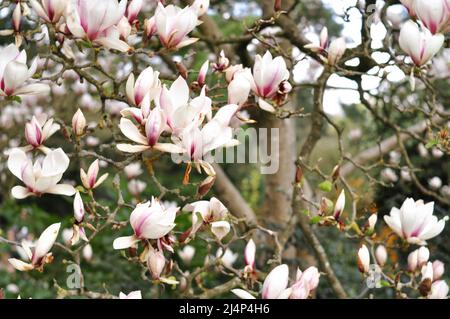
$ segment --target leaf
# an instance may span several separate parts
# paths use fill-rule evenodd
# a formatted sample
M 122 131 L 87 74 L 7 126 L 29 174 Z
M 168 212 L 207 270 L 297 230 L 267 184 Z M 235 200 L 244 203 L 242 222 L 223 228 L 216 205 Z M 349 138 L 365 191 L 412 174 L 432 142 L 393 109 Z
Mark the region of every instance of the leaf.
M 311 225 L 312 224 L 316 224 L 322 221 L 324 219 L 320 216 L 314 216 L 316 217 L 312 217 L 310 220 Z
M 438 141 L 436 140 L 430 140 L 426 145 L 425 147 L 428 149 L 429 149 L 437 145 L 438 143 Z
M 325 192 L 330 192 L 332 189 L 332 183 L 329 181 L 325 181 L 323 182 L 318 185 L 319 189 L 320 189 Z

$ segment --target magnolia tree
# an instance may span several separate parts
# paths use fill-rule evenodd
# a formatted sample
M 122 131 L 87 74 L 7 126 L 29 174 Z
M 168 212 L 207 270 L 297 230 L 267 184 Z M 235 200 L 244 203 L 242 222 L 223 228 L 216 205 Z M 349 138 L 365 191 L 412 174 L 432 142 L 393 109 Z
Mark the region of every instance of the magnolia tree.
M 278 299 L 394 297 L 398 298 L 448 298 L 443 264 L 448 258 L 448 245 L 435 237 L 443 236 L 450 202 L 449 171 L 448 55 L 445 34 L 450 26 L 450 4 L 449 0 L 357 1 L 326 1 L 262 0 L 258 1 L 52 0 L 2 0 L 1 4 L 0 95 L 1 194 L 0 233 L 0 287 L 2 297 L 115 298 L 209 298 L 226 297 Z M 335 100 L 350 95 L 358 100 L 344 107 Z

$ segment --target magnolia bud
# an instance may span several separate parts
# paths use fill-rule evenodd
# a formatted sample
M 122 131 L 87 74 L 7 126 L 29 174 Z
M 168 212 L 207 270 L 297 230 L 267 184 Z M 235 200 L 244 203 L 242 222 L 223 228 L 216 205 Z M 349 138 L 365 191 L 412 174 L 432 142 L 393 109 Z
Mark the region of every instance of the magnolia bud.
M 369 232 L 373 232 L 377 221 L 377 214 L 372 214 L 368 219 L 367 225 L 367 229 Z
M 370 254 L 368 249 L 364 243 L 358 251 L 357 258 L 357 262 L 358 268 L 361 273 L 366 273 L 369 271 L 370 263 Z
M 409 254 L 407 259 L 408 267 L 408 271 L 413 272 L 415 272 L 417 268 L 418 260 L 418 250 L 415 250 Z
M 418 249 L 417 263 L 418 267 L 421 267 L 428 262 L 430 254 L 428 248 L 424 246 L 423 246 Z
M 147 264 L 147 265 L 153 279 L 157 280 L 161 277 L 160 276 L 164 269 L 166 261 L 162 251 L 156 250 L 152 248 L 151 247 L 148 253 Z
M 274 11 L 277 12 L 281 10 L 282 4 L 282 0 L 275 0 L 274 5 Z
M 79 108 L 76 113 L 74 115 L 72 119 L 72 127 L 73 133 L 77 136 L 81 136 L 84 134 L 86 126 L 87 126 L 86 122 L 86 118 L 85 118 L 83 113 Z
M 206 77 L 208 70 L 209 66 L 209 62 L 210 61 L 206 60 L 201 67 L 198 75 L 197 82 L 200 87 L 203 87 L 205 84 Z
M 433 281 L 439 280 L 443 275 L 445 270 L 445 266 L 444 263 L 439 260 L 435 260 L 432 264 L 433 268 Z
M 210 190 L 214 184 L 216 177 L 214 176 L 209 176 L 202 181 L 197 190 L 197 195 L 201 197 L 205 196 Z
M 376 249 L 375 254 L 376 260 L 378 264 L 379 265 L 383 267 L 387 260 L 387 253 L 386 249 L 383 245 L 379 245 Z
M 20 2 L 18 3 L 17 3 L 15 8 L 13 12 L 13 27 L 15 32 L 19 32 L 20 30 L 21 18 L 22 14 L 21 10 L 21 6 Z
M 346 49 L 346 43 L 344 39 L 345 38 L 340 37 L 340 38 L 334 40 L 330 43 L 328 51 L 328 63 L 329 65 L 333 65 L 337 64 L 344 54 L 344 53 Z
M 82 222 L 84 217 L 85 211 L 82 199 L 79 192 L 77 191 L 74 198 L 73 204 L 74 214 L 75 220 L 79 223 L 81 223 Z
M 250 239 L 247 244 L 245 250 L 244 259 L 245 257 L 246 268 L 248 267 L 249 270 L 253 271 L 255 264 L 256 245 L 255 244 L 253 240 L 254 239 Z
M 345 192 L 346 191 L 342 190 L 336 202 L 333 215 L 335 219 L 335 220 L 339 220 L 340 217 L 345 207 Z
M 152 36 L 156 34 L 157 30 L 156 27 L 155 18 L 153 17 L 149 18 L 151 19 L 146 19 L 144 23 L 144 31 L 147 38 L 151 38 Z
M 82 253 L 82 255 L 84 259 L 88 262 L 90 262 L 92 260 L 93 254 L 92 246 L 89 244 L 88 244 L 83 248 Z

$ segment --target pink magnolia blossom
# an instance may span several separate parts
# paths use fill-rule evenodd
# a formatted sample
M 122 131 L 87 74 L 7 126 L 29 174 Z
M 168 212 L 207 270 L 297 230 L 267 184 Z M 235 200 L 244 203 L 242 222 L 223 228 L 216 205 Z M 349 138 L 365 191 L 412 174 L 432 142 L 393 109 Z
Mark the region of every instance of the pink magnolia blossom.
M 202 87 L 205 85 L 206 77 L 208 71 L 209 65 L 209 60 L 206 60 L 202 65 L 199 72 L 197 79 L 197 82 L 200 87 Z
M 333 216 L 336 219 L 334 220 L 339 220 L 341 215 L 344 210 L 345 206 L 345 192 L 346 191 L 342 190 L 337 200 L 336 201 L 334 209 Z
M 25 125 L 25 136 L 27 141 L 29 145 L 22 149 L 27 152 L 34 149 L 38 149 L 46 154 L 50 152 L 51 150 L 43 145 L 45 141 L 60 129 L 60 125 L 53 122 L 53 119 L 47 119 L 46 115 L 37 117 L 33 116 L 32 120 Z
M 404 52 L 410 56 L 416 66 L 420 67 L 428 63 L 441 48 L 444 42 L 444 36 L 441 34 L 432 35 L 427 29 L 420 30 L 418 25 L 412 21 L 408 21 L 401 27 L 399 38 L 399 45 Z
M 312 291 L 316 289 L 319 283 L 320 274 L 317 268 L 312 266 L 302 272 L 299 268 L 297 271 L 296 279 L 295 283 L 291 287 L 291 293 L 289 297 L 291 299 L 307 299 Z
M 197 41 L 197 38 L 190 38 L 187 36 L 197 25 L 198 20 L 196 11 L 194 8 L 187 6 L 183 9 L 173 5 L 169 5 L 165 7 L 159 2 L 155 14 L 156 30 L 162 44 L 169 49 L 178 49 L 189 45 Z
M 237 71 L 233 74 L 233 78 L 229 84 L 227 89 L 228 91 L 228 104 L 235 104 L 240 106 L 244 105 L 248 98 L 249 94 L 251 90 L 252 82 L 252 76 L 249 68 Z
M 340 37 L 330 42 L 328 49 L 328 52 L 327 61 L 329 65 L 335 65 L 340 61 L 344 54 L 346 50 L 346 42 L 344 38 Z
M 114 249 L 124 249 L 132 246 L 141 240 L 148 239 L 158 239 L 163 237 L 169 233 L 175 226 L 174 222 L 176 214 L 179 209 L 178 207 L 170 207 L 166 209 L 157 199 L 152 198 L 151 202 L 147 202 L 138 204 L 131 214 L 130 217 L 130 223 L 134 231 L 134 235 L 115 239 L 113 245 Z
M 137 20 L 137 17 L 142 8 L 144 0 L 132 0 L 129 4 L 126 10 L 126 12 L 125 14 L 127 18 L 129 23 L 132 24 Z
M 86 119 L 84 116 L 83 112 L 79 109 L 78 109 L 72 118 L 72 129 L 75 136 L 82 136 L 85 132 L 85 130 L 87 126 Z
M 222 50 L 221 49 L 217 62 L 212 65 L 215 71 L 220 72 L 222 72 L 228 69 L 230 63 L 229 59 L 225 56 L 225 52 Z
M 131 73 L 127 81 L 126 86 L 126 91 L 127 97 L 130 103 L 136 106 L 140 106 L 148 94 L 151 102 L 160 92 L 161 88 L 161 83 L 159 79 L 159 72 L 154 71 L 152 67 L 148 67 L 141 72 L 136 81 L 133 73 Z
M 314 43 L 312 43 L 305 45 L 305 48 L 312 50 L 314 52 L 322 53 L 326 51 L 328 47 L 328 30 L 325 26 L 321 31 L 318 44 Z
M 435 216 L 433 214 L 434 202 L 430 202 L 426 204 L 421 200 L 415 201 L 411 198 L 407 198 L 404 202 L 400 209 L 393 207 L 391 210 L 389 215 L 384 215 L 384 220 L 393 231 L 400 237 L 412 244 L 425 245 L 427 240 L 439 235 L 445 227 L 446 217 L 440 220 Z
M 50 88 L 49 85 L 37 83 L 28 83 L 28 80 L 35 74 L 37 67 L 38 60 L 36 57 L 31 64 L 30 68 L 27 67 L 27 55 L 25 50 L 19 51 L 14 44 L 11 44 L 0 50 L 0 96 L 29 95 L 44 94 L 48 92 Z
M 55 223 L 46 228 L 39 238 L 35 246 L 32 247 L 25 241 L 22 242 L 22 248 L 28 258 L 28 262 L 13 258 L 8 259 L 9 263 L 15 268 L 20 271 L 29 271 L 35 269 L 42 271 L 43 266 L 47 263 L 50 263 L 52 260 L 52 255 L 50 251 L 57 238 L 61 224 L 62 223 Z
M 160 250 L 154 249 L 154 248 L 150 246 L 147 257 L 147 265 L 150 272 L 154 280 L 159 280 L 164 269 L 166 264 L 166 260 L 162 251 Z
M 67 10 L 66 15 L 67 26 L 70 32 L 76 37 L 84 39 L 111 49 L 115 49 L 122 52 L 126 52 L 130 50 L 129 44 L 119 39 L 120 35 L 117 29 L 117 25 L 124 15 L 126 10 L 127 0 L 121 0 L 120 3 L 116 0 L 99 0 L 95 1 L 87 0 L 77 0 L 70 3 Z
M 39 16 L 48 23 L 58 23 L 64 14 L 68 4 L 69 0 L 41 0 L 39 1 L 35 0 L 31 0 L 30 3 L 33 8 Z
M 422 23 L 432 34 L 443 33 L 448 26 L 450 17 L 450 12 L 447 5 L 448 5 L 447 0 L 414 0 L 413 7 L 416 14 Z
M 121 151 L 129 153 L 138 153 L 150 149 L 158 150 L 162 152 L 175 153 L 180 153 L 184 150 L 175 144 L 158 142 L 161 135 L 166 129 L 166 119 L 163 111 L 158 106 L 149 112 L 150 113 L 145 121 L 145 128 L 144 126 L 145 136 L 141 133 L 139 128 L 130 120 L 125 118 L 122 118 L 119 125 L 121 132 L 128 138 L 138 144 L 118 144 L 117 147 Z
M 64 184 L 58 184 L 69 165 L 69 159 L 62 149 L 58 148 L 49 152 L 42 161 L 37 161 L 33 164 L 24 151 L 20 149 L 13 149 L 10 154 L 8 160 L 8 167 L 11 172 L 24 183 L 26 187 L 20 186 L 14 186 L 11 191 L 12 196 L 18 199 L 22 199 L 31 196 L 40 196 L 45 193 L 70 196 L 75 195 L 75 190 L 72 185 Z
M 97 187 L 105 181 L 108 176 L 108 173 L 103 174 L 100 178 L 97 179 L 99 171 L 99 161 L 97 158 L 89 167 L 87 173 L 85 171 L 82 167 L 80 170 L 80 176 L 83 186 L 87 189 L 93 189 Z
M 275 111 L 274 107 L 266 101 L 274 98 L 279 90 L 281 84 L 289 79 L 289 72 L 287 69 L 285 61 L 281 56 L 273 58 L 269 50 L 263 56 L 257 55 L 255 59 L 255 63 L 253 69 L 253 74 L 252 89 L 257 97 L 258 103 L 260 108 L 271 113 Z

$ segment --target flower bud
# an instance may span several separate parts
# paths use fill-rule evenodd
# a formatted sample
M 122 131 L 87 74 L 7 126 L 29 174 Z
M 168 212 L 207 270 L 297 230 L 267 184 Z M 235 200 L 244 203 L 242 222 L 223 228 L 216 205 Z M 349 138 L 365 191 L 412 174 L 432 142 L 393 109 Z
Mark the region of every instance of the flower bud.
M 76 113 L 74 115 L 72 119 L 72 127 L 73 133 L 77 136 L 81 136 L 84 134 L 86 126 L 87 126 L 86 122 L 86 118 L 85 118 L 83 113 L 79 108 Z
M 346 43 L 344 38 L 340 37 L 340 38 L 333 40 L 330 44 L 328 50 L 328 63 L 329 65 L 333 65 L 337 64 L 344 54 L 346 49 Z
M 358 268 L 361 273 L 366 273 L 369 271 L 370 263 L 370 254 L 368 249 L 364 243 L 358 251 L 357 258 L 357 262 Z
M 154 280 L 159 280 L 160 276 L 164 269 L 166 261 L 162 251 L 156 250 L 152 248 L 151 247 L 148 253 L 147 264 L 147 265 L 150 272 Z
M 421 267 L 428 262 L 430 254 L 428 248 L 424 246 L 423 246 L 418 249 L 417 262 L 418 267 Z
M 369 232 L 373 232 L 377 221 L 377 214 L 372 214 L 368 219 L 367 225 L 367 229 Z
M 427 297 L 429 299 L 447 299 L 448 297 L 449 287 L 445 281 L 443 280 L 438 280 L 431 285 L 431 291 Z
M 75 220 L 79 223 L 81 223 L 83 221 L 85 213 L 84 205 L 81 197 L 79 192 L 77 191 L 74 198 L 73 204 L 74 214 Z
M 13 28 L 15 32 L 19 32 L 20 31 L 21 19 L 22 15 L 21 6 L 20 2 L 18 2 L 15 7 L 14 11 L 13 12 L 13 18 L 12 20 L 13 24 Z
M 285 263 L 274 268 L 267 276 L 264 282 L 262 290 L 262 299 L 277 299 L 285 291 L 288 284 L 289 271 L 288 267 Z
M 199 86 L 199 87 L 203 87 L 205 84 L 206 77 L 208 70 L 209 66 L 209 62 L 210 61 L 206 60 L 201 67 L 198 75 L 197 82 Z
M 246 269 L 252 271 L 254 270 L 255 262 L 256 246 L 253 240 L 254 239 L 250 239 L 247 244 L 245 248 L 244 259 L 245 257 Z
M 183 249 L 178 251 L 178 254 L 182 261 L 187 265 L 189 265 L 193 258 L 195 254 L 196 249 L 192 246 L 188 245 L 186 245 Z
M 93 254 L 92 246 L 89 244 L 88 244 L 83 248 L 82 253 L 82 255 L 84 259 L 88 262 L 90 262 L 92 260 Z
M 377 264 L 383 267 L 387 260 L 387 253 L 386 249 L 383 245 L 379 245 L 376 249 L 375 254 Z
M 333 215 L 335 219 L 335 220 L 339 220 L 340 217 L 345 207 L 345 192 L 346 191 L 342 190 L 336 202 Z
M 417 268 L 418 260 L 418 250 L 415 250 L 409 254 L 407 259 L 408 267 L 407 266 L 408 271 L 413 272 L 415 272 Z
M 439 280 L 443 275 L 445 270 L 445 266 L 444 263 L 439 260 L 435 260 L 432 264 L 433 268 L 433 281 Z

